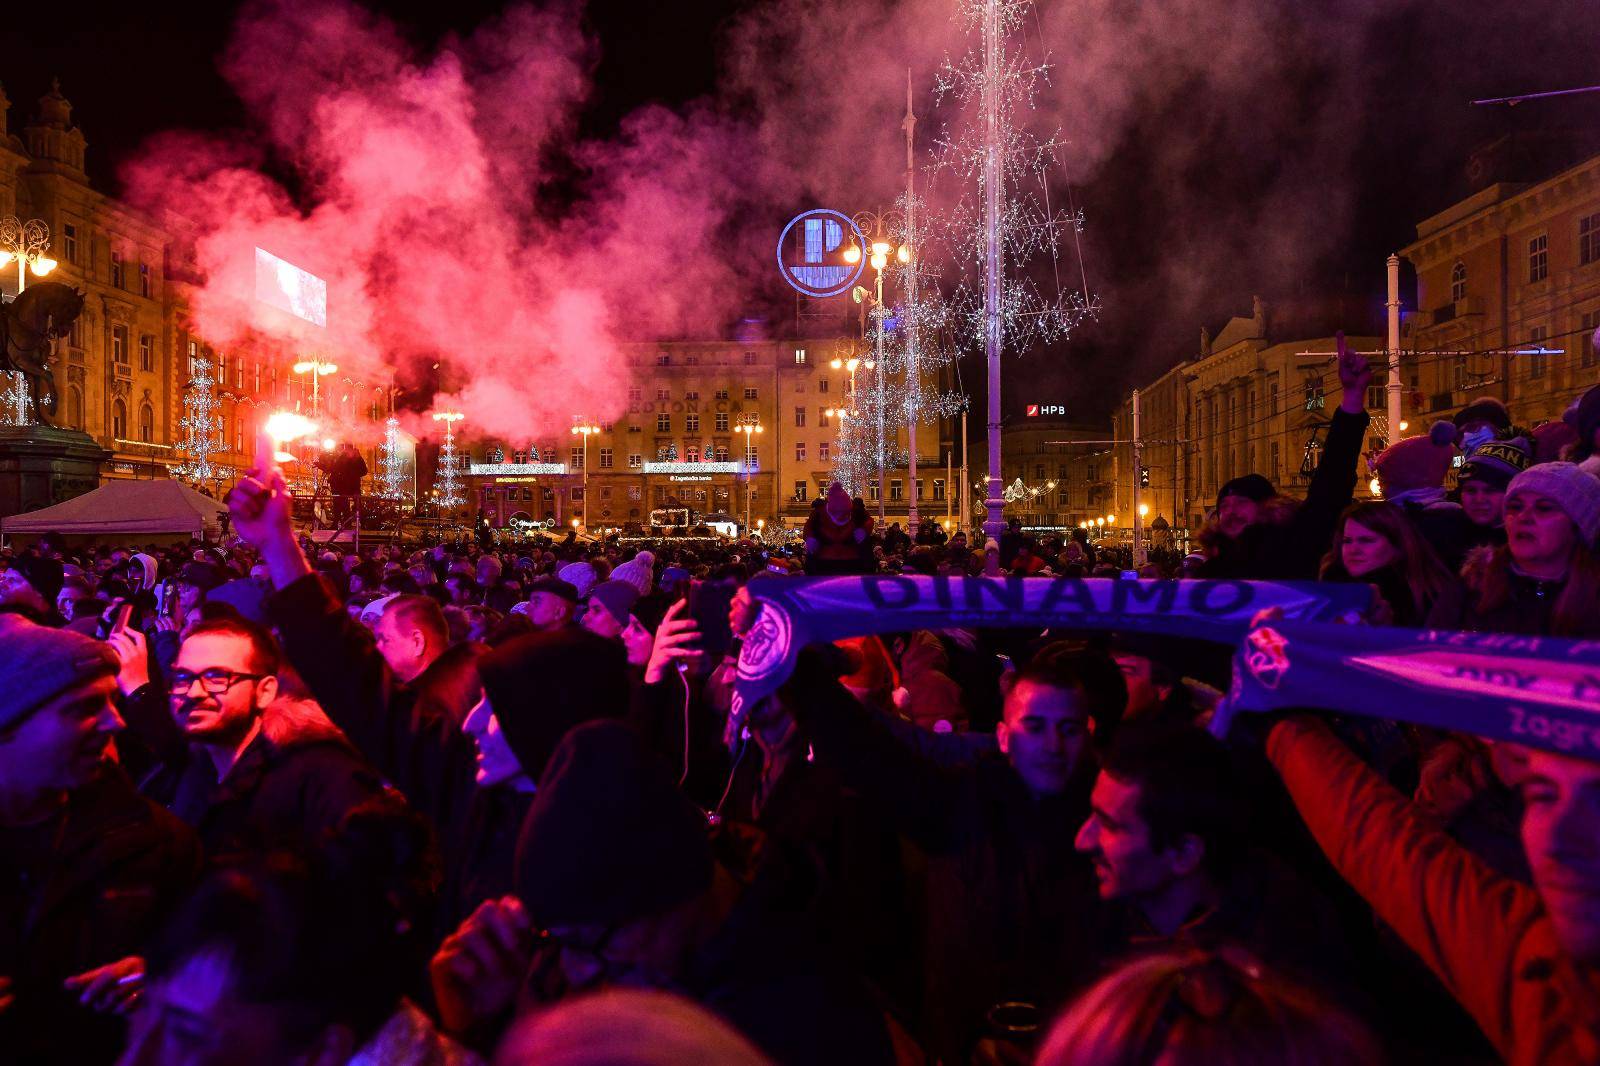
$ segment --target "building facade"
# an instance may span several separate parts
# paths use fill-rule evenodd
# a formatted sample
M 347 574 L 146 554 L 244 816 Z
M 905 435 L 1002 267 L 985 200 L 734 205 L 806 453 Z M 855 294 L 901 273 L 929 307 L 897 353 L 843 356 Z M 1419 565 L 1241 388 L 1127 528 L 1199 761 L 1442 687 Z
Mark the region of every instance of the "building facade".
M 1516 423 L 1528 426 L 1560 417 L 1570 401 L 1600 380 L 1600 366 L 1589 338 L 1600 321 L 1600 156 L 1592 157 L 1537 184 L 1492 184 L 1417 225 L 1417 240 L 1400 253 L 1416 267 L 1419 309 L 1407 316 L 1404 359 L 1408 387 L 1407 412 L 1421 419 L 1445 418 L 1482 395 L 1505 401 Z
M 1026 529 L 1040 531 L 1071 528 L 1107 514 L 1111 459 L 1106 428 L 1060 420 L 1026 418 L 1003 425 L 1001 470 L 1003 483 L 1014 494 L 1001 511 L 1006 520 L 1020 519 Z M 982 439 L 973 445 L 965 491 L 968 501 L 969 526 L 981 526 L 985 520 L 988 467 L 988 443 Z

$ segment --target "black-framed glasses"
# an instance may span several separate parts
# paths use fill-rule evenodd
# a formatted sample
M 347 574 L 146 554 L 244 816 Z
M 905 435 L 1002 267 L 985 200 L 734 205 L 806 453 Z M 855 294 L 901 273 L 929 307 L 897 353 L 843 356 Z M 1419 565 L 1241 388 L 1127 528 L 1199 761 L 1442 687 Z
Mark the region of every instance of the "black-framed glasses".
M 198 679 L 207 695 L 222 695 L 234 685 L 243 681 L 258 681 L 269 675 L 262 674 L 240 673 L 218 667 L 205 670 L 198 673 L 182 670 L 175 671 L 171 677 L 168 690 L 175 695 L 187 694 Z

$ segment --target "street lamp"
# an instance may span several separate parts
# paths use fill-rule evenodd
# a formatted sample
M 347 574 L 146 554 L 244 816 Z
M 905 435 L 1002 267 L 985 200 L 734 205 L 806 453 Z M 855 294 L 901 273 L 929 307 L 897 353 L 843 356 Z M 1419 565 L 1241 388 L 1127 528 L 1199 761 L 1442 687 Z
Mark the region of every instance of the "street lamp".
M 310 374 L 313 387 L 313 418 L 317 417 L 319 410 L 319 381 L 320 377 L 336 372 L 339 368 L 333 363 L 314 359 L 297 362 L 293 365 L 292 370 L 295 374 Z
M 764 430 L 758 414 L 750 412 L 740 414 L 734 427 L 734 432 L 742 433 L 746 437 L 745 456 L 746 491 L 745 528 L 749 531 L 751 515 L 752 478 L 754 470 L 754 452 L 752 434 L 761 434 Z
M 600 432 L 600 427 L 591 423 L 586 419 L 576 416 L 571 431 L 573 435 L 581 435 L 583 441 L 581 466 L 582 472 L 583 502 L 583 515 L 582 522 L 585 529 L 589 527 L 587 506 L 589 501 L 587 489 L 587 448 L 590 436 Z
M 33 219 L 24 222 L 13 214 L 0 219 L 0 268 L 7 266 L 15 258 L 18 270 L 18 293 L 24 292 L 26 272 L 30 268 L 36 277 L 45 277 L 56 267 L 57 262 L 44 254 L 50 245 L 49 227 L 43 220 Z
M 872 297 L 872 314 L 875 324 L 875 366 L 883 365 L 883 335 L 886 316 L 883 306 L 883 274 L 892 256 L 902 264 L 909 263 L 911 251 L 908 243 L 896 244 L 891 234 L 905 230 L 904 217 L 897 211 L 881 212 L 864 211 L 854 215 L 853 220 L 865 246 L 855 243 L 843 253 L 847 263 L 857 263 L 865 254 L 875 273 L 875 289 Z M 881 372 L 878 379 L 878 519 L 881 526 L 885 516 L 885 472 L 887 448 L 886 403 L 886 384 Z M 910 475 L 915 480 L 916 472 L 914 413 L 907 419 L 910 446 Z M 858 288 L 852 293 L 858 303 L 864 303 L 869 298 L 865 290 Z M 913 488 L 908 523 L 916 517 L 915 492 Z

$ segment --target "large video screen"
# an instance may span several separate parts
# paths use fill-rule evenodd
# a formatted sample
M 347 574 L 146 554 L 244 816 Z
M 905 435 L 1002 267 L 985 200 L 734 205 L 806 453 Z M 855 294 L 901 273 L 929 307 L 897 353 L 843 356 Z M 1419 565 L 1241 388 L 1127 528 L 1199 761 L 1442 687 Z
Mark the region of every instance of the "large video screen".
M 327 286 L 324 280 L 258 247 L 255 251 L 255 293 L 257 300 L 324 329 L 327 324 Z

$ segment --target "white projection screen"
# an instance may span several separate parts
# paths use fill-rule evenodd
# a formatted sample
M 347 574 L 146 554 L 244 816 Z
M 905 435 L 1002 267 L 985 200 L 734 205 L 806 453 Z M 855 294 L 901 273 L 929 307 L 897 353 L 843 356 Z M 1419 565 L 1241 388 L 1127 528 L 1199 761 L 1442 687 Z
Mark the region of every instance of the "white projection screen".
M 258 247 L 255 250 L 255 295 L 257 300 L 319 327 L 327 328 L 327 286 L 324 280 Z

